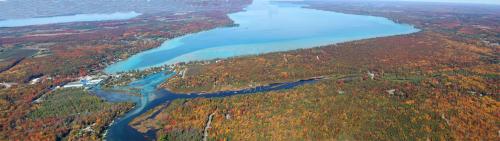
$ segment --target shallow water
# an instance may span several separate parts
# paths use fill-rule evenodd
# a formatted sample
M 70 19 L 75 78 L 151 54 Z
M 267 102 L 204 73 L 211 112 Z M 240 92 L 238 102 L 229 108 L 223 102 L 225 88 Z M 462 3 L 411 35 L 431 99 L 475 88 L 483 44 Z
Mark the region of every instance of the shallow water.
M 164 42 L 160 47 L 137 54 L 128 59 L 109 66 L 104 70 L 108 73 L 113 73 L 138 69 L 144 69 L 162 65 L 188 61 L 230 57 L 244 55 L 256 54 L 313 47 L 335 43 L 376 37 L 405 34 L 420 31 L 409 25 L 395 23 L 385 18 L 337 13 L 303 8 L 299 5 L 280 3 L 272 3 L 267 0 L 254 0 L 253 4 L 246 8 L 246 11 L 230 14 L 230 18 L 239 26 L 233 27 L 224 27 L 184 36 Z M 140 89 L 141 96 L 134 99 L 137 105 L 133 110 L 115 122 L 108 130 L 107 140 L 145 140 L 144 136 L 127 124 L 136 117 L 161 104 L 165 104 L 175 99 L 203 97 L 208 98 L 223 97 L 241 94 L 248 94 L 288 89 L 317 81 L 309 80 L 265 86 L 249 89 L 234 91 L 228 91 L 209 94 L 177 94 L 155 88 L 173 74 L 157 73 L 132 83 L 127 87 Z M 119 101 L 125 99 L 118 96 L 105 96 L 104 99 Z M 100 91 L 101 95 L 106 95 L 106 91 Z
M 132 88 L 141 89 L 141 97 L 136 97 L 130 100 L 136 102 L 136 107 L 125 115 L 114 122 L 108 129 L 106 140 L 111 141 L 121 141 L 132 140 L 134 141 L 147 140 L 144 135 L 140 133 L 130 126 L 128 124 L 135 118 L 153 108 L 162 104 L 167 104 L 172 101 L 178 99 L 189 99 L 201 97 L 206 98 L 212 98 L 223 97 L 246 94 L 253 94 L 261 92 L 265 92 L 288 89 L 307 84 L 316 82 L 316 79 L 307 80 L 303 80 L 295 82 L 276 84 L 234 91 L 227 91 L 204 94 L 178 94 L 163 90 L 155 89 L 159 84 L 173 75 L 173 73 L 160 72 L 160 73 L 153 74 L 148 76 L 143 79 L 135 81 L 129 84 L 126 88 Z M 97 89 L 92 92 L 108 101 L 119 102 L 125 100 L 122 96 L 128 97 L 126 95 L 115 93 L 111 93 Z
M 313 47 L 348 41 L 370 38 L 411 33 L 419 31 L 419 30 L 410 25 L 396 23 L 386 18 L 379 17 L 347 14 L 302 8 L 302 5 L 291 4 L 279 2 L 270 2 L 267 0 L 255 0 L 245 11 L 232 14 L 228 16 L 239 26 L 218 28 L 198 33 L 188 35 L 172 39 L 163 43 L 160 47 L 137 54 L 128 59 L 114 64 L 104 70 L 109 73 L 113 73 L 138 69 L 144 69 L 155 66 L 198 60 L 205 60 L 245 55 L 248 55 Z
M 117 13 L 99 14 L 80 14 L 64 16 L 44 17 L 37 18 L 15 19 L 0 20 L 0 27 L 16 27 L 27 26 L 36 25 L 53 24 L 58 23 L 79 22 L 97 21 L 116 20 L 123 20 L 133 18 L 138 16 L 142 14 L 134 12 L 115 12 Z

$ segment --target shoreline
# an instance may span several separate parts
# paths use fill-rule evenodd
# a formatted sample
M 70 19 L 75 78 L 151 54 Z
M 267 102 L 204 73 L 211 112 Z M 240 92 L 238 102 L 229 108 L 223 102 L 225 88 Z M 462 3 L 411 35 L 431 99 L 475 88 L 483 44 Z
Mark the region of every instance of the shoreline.
M 160 88 L 165 90 L 176 94 L 187 95 L 209 95 L 215 93 L 227 92 L 234 91 L 238 91 L 250 89 L 255 89 L 261 87 L 268 87 L 276 85 L 280 85 L 290 83 L 295 83 L 303 81 L 318 81 L 326 79 L 329 79 L 329 77 L 325 76 L 318 76 L 316 77 L 312 77 L 303 79 L 299 79 L 291 80 L 290 81 L 286 80 L 278 82 L 267 83 L 262 85 L 258 85 L 246 87 L 242 87 L 226 89 L 222 89 L 210 91 L 191 91 L 187 92 L 179 91 L 172 91 L 171 89 L 165 88 Z
M 176 90 L 172 88 L 168 84 L 173 78 L 181 76 L 181 71 L 175 71 L 177 69 L 183 70 L 190 67 L 188 65 L 205 65 L 208 61 L 208 65 L 209 64 L 215 63 L 219 61 L 226 61 L 232 59 L 244 59 L 248 58 L 274 54 L 281 54 L 301 51 L 305 50 L 309 50 L 329 48 L 334 48 L 339 47 L 339 44 L 347 44 L 360 42 L 367 41 L 376 40 L 382 38 L 388 38 L 402 36 L 412 36 L 420 34 L 425 34 L 428 30 L 421 30 L 412 33 L 395 35 L 369 38 L 357 40 L 348 41 L 313 47 L 309 48 L 303 48 L 285 51 L 272 52 L 268 53 L 248 55 L 236 56 L 227 58 L 215 59 L 195 61 L 184 62 L 176 63 L 181 65 L 173 65 L 172 70 L 177 74 L 169 78 L 163 82 L 165 83 L 160 84 L 160 88 L 176 93 L 186 94 L 201 93 L 211 93 L 223 91 L 231 91 L 236 90 L 247 89 L 262 86 L 267 86 L 276 83 L 282 83 L 293 82 L 303 80 L 313 79 L 319 77 L 326 77 L 324 76 L 315 76 L 306 78 L 292 79 L 288 79 L 271 82 L 263 82 L 263 84 L 259 84 L 255 86 L 245 87 L 235 87 L 223 89 L 218 89 L 207 91 L 185 90 Z
M 292 51 L 311 49 L 330 47 L 330 46 L 342 43 L 347 43 L 366 40 L 379 38 L 383 38 L 397 36 L 402 36 L 420 33 L 425 31 L 415 27 L 415 25 L 407 24 L 413 26 L 417 31 L 409 33 L 391 35 L 376 37 L 367 38 L 354 40 L 344 41 L 336 43 L 331 43 L 327 45 L 316 46 L 312 47 L 296 49 L 292 50 L 273 52 L 260 54 L 248 55 L 236 56 L 222 59 L 222 60 L 226 60 L 232 58 L 240 58 L 250 56 L 258 56 L 268 54 L 279 53 L 294 52 Z M 264 87 L 271 86 L 275 84 L 293 83 L 296 82 L 313 80 L 317 80 L 326 79 L 326 77 L 324 76 L 313 76 L 315 77 L 311 77 L 303 79 L 295 79 L 295 81 L 285 80 L 269 83 L 263 85 L 259 85 L 252 87 L 243 87 L 228 89 L 217 90 L 197 93 L 200 97 L 206 95 L 207 97 L 210 93 L 214 93 L 228 91 L 233 91 L 249 89 L 260 87 Z M 172 89 L 169 89 L 161 87 L 166 82 L 170 81 L 173 77 L 171 77 L 164 80 L 159 86 L 158 84 L 157 89 L 162 89 L 176 93 L 178 93 L 176 91 L 172 91 Z M 160 46 L 141 51 L 131 55 L 127 58 L 125 59 L 129 59 L 131 56 L 139 54 L 139 53 L 154 49 L 161 47 L 161 43 Z M 198 32 L 194 33 L 192 33 L 165 40 L 165 41 L 162 42 L 167 42 L 170 40 L 184 36 L 189 36 L 187 35 L 193 34 L 200 33 Z M 194 91 L 189 93 L 185 95 L 192 95 L 198 92 Z M 397 23 L 397 22 L 386 17 L 383 18 L 385 18 Z M 200 62 L 198 61 L 190 61 L 189 63 L 196 62 Z M 133 111 L 134 108 L 127 112 L 127 113 Z M 106 134 L 109 129 L 110 128 L 106 128 Z M 105 67 L 108 67 L 114 64 L 109 64 L 109 65 Z M 376 17 L 383 17 L 381 16 L 373 16 Z M 179 71 L 174 73 L 179 74 Z M 185 62 L 180 62 L 185 64 L 187 63 Z M 234 20 L 230 20 L 233 21 L 233 26 L 234 24 Z M 104 72 L 105 69 L 101 70 Z M 215 27 L 218 28 L 222 28 L 220 27 Z M 338 13 L 342 13 L 344 12 L 340 12 Z M 345 13 L 343 14 L 347 14 L 349 13 Z M 353 15 L 357 15 L 359 14 L 355 14 Z M 371 16 L 373 15 L 369 15 L 367 16 Z M 212 29 L 208 29 L 206 30 L 210 30 Z M 215 60 L 217 59 L 213 59 L 211 60 Z M 121 118 L 116 118 L 119 119 Z M 128 122 L 127 125 L 129 124 Z
M 396 36 L 405 35 L 421 32 L 423 30 L 412 24 L 399 22 L 388 17 L 362 14 L 356 14 L 344 12 L 321 10 L 304 7 L 298 7 L 301 9 L 319 11 L 327 13 L 335 13 L 343 15 L 348 15 L 365 18 L 379 18 L 390 24 L 395 24 L 399 26 L 404 26 L 405 28 L 400 31 L 380 32 L 373 32 L 374 35 L 366 35 L 362 34 L 345 37 L 337 37 L 333 35 L 321 35 L 321 37 L 294 39 L 288 39 L 284 42 L 280 40 L 271 40 L 253 44 L 252 43 L 236 44 L 231 44 L 227 45 L 223 44 L 215 46 L 209 46 L 201 49 L 195 48 L 191 51 L 188 47 L 189 52 L 181 54 L 173 54 L 172 58 L 166 58 L 169 60 L 161 60 L 157 58 L 152 59 L 160 61 L 153 61 L 149 62 L 141 60 L 143 55 L 148 55 L 156 53 L 154 50 L 163 51 L 162 47 L 170 41 L 198 35 L 208 32 L 205 30 L 199 32 L 195 32 L 180 36 L 175 37 L 161 43 L 159 46 L 130 55 L 119 62 L 115 62 L 109 65 L 105 70 L 112 73 L 131 70 L 143 70 L 152 67 L 165 65 L 182 63 L 186 64 L 190 62 L 203 61 L 217 59 L 227 59 L 237 57 L 241 57 L 259 55 L 278 52 L 285 52 L 303 49 L 315 48 L 337 44 L 362 40 Z M 244 52 L 236 49 L 242 46 L 251 46 L 261 48 L 260 50 L 251 52 L 248 54 L 240 52 Z M 227 49 L 233 50 L 235 51 L 221 52 L 226 54 L 223 55 L 213 56 L 207 56 L 207 52 L 219 51 L 222 49 Z M 239 24 L 234 21 L 239 19 L 235 18 L 231 18 L 230 14 L 237 14 L 235 13 L 229 13 L 225 15 L 233 22 L 229 27 L 237 25 Z M 270 46 L 291 46 L 289 47 L 272 49 L 270 50 L 264 49 Z M 165 50 L 174 49 L 170 47 L 179 47 L 179 45 L 165 46 Z M 210 30 L 224 29 L 229 26 L 224 26 L 211 29 Z M 146 63 L 146 65 L 140 65 L 138 62 Z M 291 45 L 281 44 L 278 43 L 288 43 Z M 195 57 L 200 55 L 206 57 Z M 238 12 L 247 11 L 248 10 L 242 10 Z M 398 29 L 402 27 L 397 27 L 394 29 Z M 112 67 L 113 70 L 107 70 Z M 132 65 L 128 65 L 129 62 Z M 130 66 L 132 67 L 127 67 L 126 65 Z

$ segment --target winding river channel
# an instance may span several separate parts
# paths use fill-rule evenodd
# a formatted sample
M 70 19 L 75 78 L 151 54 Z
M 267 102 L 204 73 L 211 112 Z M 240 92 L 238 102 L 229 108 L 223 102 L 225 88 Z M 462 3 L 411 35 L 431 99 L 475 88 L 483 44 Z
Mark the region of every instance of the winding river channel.
M 109 128 L 106 136 L 106 140 L 111 141 L 135 141 L 146 140 L 145 136 L 128 125 L 135 118 L 155 107 L 172 101 L 176 99 L 189 99 L 201 97 L 206 98 L 226 97 L 228 96 L 246 94 L 252 94 L 260 92 L 264 92 L 288 89 L 303 85 L 303 84 L 314 83 L 317 79 L 302 80 L 294 82 L 274 84 L 252 88 L 234 91 L 227 91 L 205 94 L 178 94 L 157 88 L 157 86 L 174 74 L 173 73 L 165 72 L 160 72 L 148 76 L 143 79 L 135 81 L 129 84 L 128 88 L 133 88 L 140 89 L 141 97 L 135 97 L 131 96 L 128 98 L 123 99 L 123 96 L 127 97 L 126 95 L 117 93 L 109 92 L 97 89 L 93 92 L 107 100 L 116 102 L 123 101 L 135 101 L 137 105 L 135 106 L 133 110 L 128 113 L 124 116 L 116 120 Z
M 383 17 L 378 17 L 338 13 L 305 8 L 301 5 L 279 2 L 271 2 L 267 0 L 256 0 L 243 11 L 228 16 L 239 26 L 218 28 L 177 38 L 164 42 L 160 47 L 139 53 L 127 59 L 105 68 L 105 73 L 114 73 L 146 68 L 188 61 L 213 59 L 291 50 L 302 48 L 307 48 L 355 40 L 413 33 L 419 30 L 410 25 L 396 23 Z M 304 84 L 316 82 L 313 80 L 308 80 L 279 84 L 275 84 L 237 91 L 228 91 L 209 94 L 177 94 L 164 90 L 157 89 L 157 86 L 173 75 L 173 73 L 163 72 L 153 74 L 142 79 L 131 83 L 126 87 L 140 90 L 141 97 L 123 95 L 98 89 L 94 90 L 96 94 L 110 101 L 136 101 L 136 107 L 124 116 L 116 120 L 108 129 L 106 140 L 116 141 L 127 140 L 145 140 L 144 136 L 128 125 L 130 121 L 158 105 L 166 103 L 176 99 L 203 97 L 208 98 L 229 96 L 239 94 L 247 94 L 293 88 Z

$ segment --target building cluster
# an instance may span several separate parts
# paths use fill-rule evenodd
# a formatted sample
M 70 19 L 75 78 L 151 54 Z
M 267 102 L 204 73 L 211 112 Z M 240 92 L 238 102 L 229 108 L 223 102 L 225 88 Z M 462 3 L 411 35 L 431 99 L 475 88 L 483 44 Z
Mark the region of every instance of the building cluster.
M 82 77 L 77 81 L 71 82 L 61 87 L 66 88 L 86 88 L 86 89 L 90 88 L 99 84 L 103 81 L 109 78 L 111 76 L 105 75 L 91 75 L 93 76 L 88 76 Z

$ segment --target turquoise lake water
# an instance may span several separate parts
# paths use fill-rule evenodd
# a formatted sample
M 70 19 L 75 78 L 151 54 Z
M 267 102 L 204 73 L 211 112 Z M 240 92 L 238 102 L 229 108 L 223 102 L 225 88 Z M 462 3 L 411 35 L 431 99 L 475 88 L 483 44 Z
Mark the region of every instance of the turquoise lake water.
M 16 27 L 27 26 L 36 25 L 53 24 L 58 23 L 79 22 L 97 21 L 116 20 L 123 20 L 133 18 L 138 16 L 142 14 L 134 12 L 133 12 L 115 12 L 117 13 L 101 14 L 81 14 L 64 16 L 46 17 L 35 18 L 19 19 L 14 19 L 0 20 L 0 27 Z
M 219 28 L 175 38 L 165 42 L 159 47 L 140 53 L 120 62 L 113 64 L 104 70 L 108 73 L 113 73 L 138 69 L 142 70 L 151 67 L 190 61 L 232 57 L 235 56 L 248 55 L 315 47 L 319 46 L 348 41 L 377 37 L 405 34 L 416 32 L 420 30 L 410 25 L 396 23 L 386 18 L 379 17 L 347 14 L 303 8 L 303 5 L 288 4 L 280 2 L 270 2 L 267 0 L 254 0 L 254 2 L 243 11 L 228 16 L 239 26 Z
M 308 48 L 342 42 L 377 37 L 405 34 L 420 31 L 411 25 L 399 24 L 385 18 L 337 13 L 303 8 L 299 5 L 269 2 L 268 0 L 256 0 L 242 12 L 232 14 L 228 16 L 239 26 L 218 28 L 172 39 L 163 43 L 160 47 L 142 52 L 120 62 L 113 64 L 104 70 L 108 73 L 113 73 L 138 69 L 145 69 L 151 67 L 181 62 L 229 57 L 292 50 L 302 48 Z M 123 117 L 118 119 L 108 129 L 106 140 L 146 140 L 143 135 L 128 125 L 134 118 L 161 104 L 166 104 L 170 101 L 181 98 L 192 98 L 203 97 L 207 98 L 218 97 L 223 97 L 241 94 L 248 94 L 293 88 L 302 85 L 315 82 L 315 80 L 309 80 L 254 88 L 235 91 L 220 92 L 211 94 L 175 94 L 165 90 L 156 89 L 159 84 L 167 79 L 171 74 L 159 73 L 131 83 L 129 87 L 140 89 L 141 97 L 137 102 L 137 107 Z M 104 92 L 105 97 L 115 99 L 115 97 L 109 96 Z

